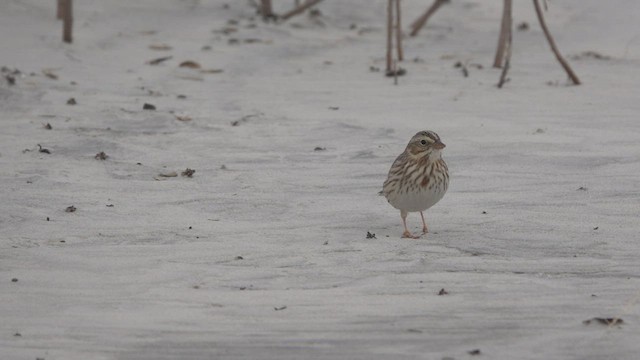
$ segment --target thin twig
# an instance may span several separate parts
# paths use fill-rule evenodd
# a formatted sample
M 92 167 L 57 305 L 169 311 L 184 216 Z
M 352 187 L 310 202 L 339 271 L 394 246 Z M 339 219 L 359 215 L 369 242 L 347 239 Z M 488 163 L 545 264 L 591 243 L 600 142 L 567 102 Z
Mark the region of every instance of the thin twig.
M 296 7 L 283 15 L 279 18 L 283 21 L 285 21 L 290 18 L 303 12 L 307 9 L 313 6 L 322 1 L 323 0 L 308 0 L 303 3 L 297 7 Z
M 499 81 L 497 85 L 498 88 L 502 88 L 503 85 L 508 81 L 507 74 L 510 68 L 510 64 L 512 44 L 512 25 L 510 22 L 506 45 L 504 66 L 503 67 Z
M 409 36 L 416 36 L 421 29 L 426 23 L 431 16 L 438 10 L 440 6 L 449 1 L 450 0 L 434 0 L 434 2 L 427 10 L 427 11 L 413 22 L 410 27 L 412 30 Z
M 404 55 L 403 56 L 402 40 L 402 36 L 401 15 L 401 11 L 400 0 L 395 0 L 396 8 L 396 24 L 395 28 L 396 34 L 396 41 L 397 53 L 398 61 L 403 61 Z
M 538 19 L 549 44 L 554 54 L 568 75 L 571 80 L 575 85 L 579 85 L 580 81 L 576 74 L 575 74 L 566 60 L 562 56 L 559 51 L 551 34 L 546 25 L 539 2 L 538 0 L 533 0 L 534 5 Z
M 505 49 L 507 45 L 508 38 L 511 31 L 512 17 L 512 0 L 504 0 L 503 7 L 503 12 L 500 33 L 493 66 L 495 68 L 501 68 L 505 57 Z
M 393 37 L 393 0 L 388 0 L 387 15 L 387 34 L 386 69 L 386 73 L 390 73 L 392 70 L 392 59 Z

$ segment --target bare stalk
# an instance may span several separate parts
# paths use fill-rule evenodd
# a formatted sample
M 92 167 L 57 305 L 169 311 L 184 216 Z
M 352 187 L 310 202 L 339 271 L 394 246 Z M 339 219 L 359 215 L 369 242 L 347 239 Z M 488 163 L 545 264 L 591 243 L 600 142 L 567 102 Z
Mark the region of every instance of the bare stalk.
M 396 8 L 396 24 L 395 28 L 396 34 L 396 39 L 397 53 L 398 61 L 403 61 L 403 57 L 402 38 L 401 13 L 401 11 L 400 0 L 395 0 Z
M 504 0 L 503 8 L 503 12 L 500 33 L 493 66 L 495 68 L 501 68 L 504 60 L 505 60 L 505 52 L 507 45 L 508 40 L 511 35 L 512 21 L 512 0 Z
M 281 21 L 285 21 L 290 18 L 303 12 L 307 9 L 313 6 L 322 1 L 323 0 L 307 0 L 300 5 L 298 6 L 286 13 L 281 16 Z
M 63 41 L 67 43 L 72 43 L 72 31 L 73 19 L 72 0 L 61 0 L 64 2 L 63 9 L 64 10 L 63 15 Z
M 65 0 L 57 0 L 57 11 L 56 15 L 57 19 L 63 19 L 64 10 L 63 9 L 63 1 Z
M 412 30 L 409 36 L 416 36 L 421 29 L 426 23 L 431 16 L 438 10 L 440 6 L 449 1 L 450 0 L 434 0 L 433 4 L 427 9 L 427 11 L 413 22 L 410 27 Z
M 270 0 L 261 0 L 261 3 L 260 12 L 263 18 L 266 19 L 272 18 L 274 16 L 272 8 L 272 1 Z
M 393 69 L 392 68 L 392 63 L 393 33 L 393 0 L 388 0 L 387 13 L 387 37 L 386 60 L 386 73 L 390 73 Z
M 568 75 L 571 80 L 575 85 L 579 85 L 580 81 L 576 74 L 575 74 L 566 60 L 562 56 L 559 51 L 551 34 L 546 25 L 539 2 L 538 0 L 533 0 L 534 5 L 538 19 L 545 35 L 550 46 L 553 52 L 557 59 Z
M 505 45 L 505 55 L 504 64 L 499 81 L 497 85 L 498 88 L 502 88 L 503 85 L 508 81 L 507 74 L 510 68 L 510 62 L 512 50 L 512 25 L 510 22 L 508 32 L 507 41 Z

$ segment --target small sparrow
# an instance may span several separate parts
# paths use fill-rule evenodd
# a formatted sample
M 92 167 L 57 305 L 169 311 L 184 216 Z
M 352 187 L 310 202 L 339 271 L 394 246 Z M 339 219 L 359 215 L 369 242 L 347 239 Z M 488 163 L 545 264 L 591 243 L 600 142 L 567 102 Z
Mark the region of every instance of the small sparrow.
M 424 217 L 423 212 L 431 207 L 442 199 L 448 188 L 449 178 L 447 165 L 441 156 L 441 151 L 445 148 L 445 144 L 441 142 L 440 138 L 434 131 L 420 131 L 412 137 L 403 153 L 399 155 L 390 168 L 387 179 L 384 183 L 382 193 L 393 207 L 401 211 L 400 212 L 404 227 L 403 238 L 419 238 L 413 234 L 407 229 L 406 219 L 408 212 L 420 212 L 423 224 L 423 233 L 427 233 L 428 229 Z

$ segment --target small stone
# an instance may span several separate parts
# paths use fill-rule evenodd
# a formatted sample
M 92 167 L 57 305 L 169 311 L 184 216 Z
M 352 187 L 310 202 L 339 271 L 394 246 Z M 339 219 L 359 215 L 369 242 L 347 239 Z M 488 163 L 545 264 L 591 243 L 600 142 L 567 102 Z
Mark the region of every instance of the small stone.
M 146 103 L 144 103 L 143 108 L 143 110 L 156 110 L 156 106 L 152 104 Z
M 65 210 L 65 212 L 71 213 L 76 211 L 78 209 L 75 206 L 71 205 L 72 206 L 68 206 Z
M 76 105 L 77 103 L 75 99 L 76 98 L 69 98 L 66 103 L 68 105 Z
M 12 278 L 11 281 L 15 283 L 16 282 L 18 282 L 18 279 L 16 278 Z
M 167 172 L 161 173 L 157 176 L 162 177 L 176 177 L 178 176 L 177 172 L 174 171 L 171 171 Z
M 191 60 L 188 60 L 181 63 L 180 63 L 179 67 L 182 67 L 194 69 L 200 69 L 201 67 L 201 65 L 200 64 L 196 62 Z

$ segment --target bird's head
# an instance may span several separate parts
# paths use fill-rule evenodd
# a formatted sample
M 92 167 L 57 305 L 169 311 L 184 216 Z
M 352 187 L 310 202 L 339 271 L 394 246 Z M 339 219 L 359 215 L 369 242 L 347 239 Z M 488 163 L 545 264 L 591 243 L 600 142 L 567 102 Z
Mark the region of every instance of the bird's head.
M 408 152 L 414 156 L 421 158 L 428 155 L 433 160 L 441 158 L 441 150 L 445 148 L 445 144 L 441 142 L 440 137 L 434 131 L 420 131 L 412 137 L 407 146 Z

